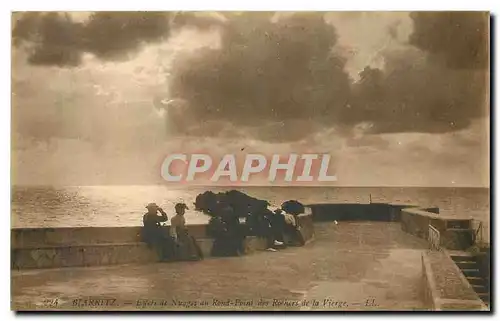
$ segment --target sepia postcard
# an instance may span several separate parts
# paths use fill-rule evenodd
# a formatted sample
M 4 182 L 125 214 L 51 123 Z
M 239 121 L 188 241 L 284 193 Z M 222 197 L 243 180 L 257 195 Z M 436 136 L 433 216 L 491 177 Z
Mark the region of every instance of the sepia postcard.
M 491 311 L 490 265 L 490 12 L 441 11 L 437 12 L 197 12 L 192 11 L 52 12 L 12 12 L 11 30 L 11 310 L 20 311 Z

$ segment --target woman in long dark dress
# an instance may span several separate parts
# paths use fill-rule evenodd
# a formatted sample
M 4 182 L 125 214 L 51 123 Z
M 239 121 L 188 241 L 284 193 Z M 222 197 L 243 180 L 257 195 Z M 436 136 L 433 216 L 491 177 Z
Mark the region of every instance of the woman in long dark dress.
M 210 236 L 214 238 L 214 241 L 212 249 L 212 256 L 236 256 L 243 255 L 245 251 L 244 246 L 246 235 L 244 225 L 240 223 L 238 217 L 230 205 L 221 204 L 215 215 L 210 219 L 208 227 Z

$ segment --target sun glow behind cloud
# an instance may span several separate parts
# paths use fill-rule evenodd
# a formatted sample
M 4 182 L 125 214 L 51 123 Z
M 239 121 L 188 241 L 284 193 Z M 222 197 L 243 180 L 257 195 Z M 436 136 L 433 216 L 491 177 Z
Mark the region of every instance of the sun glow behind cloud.
M 14 93 L 13 117 L 14 179 L 17 183 L 106 184 L 144 184 L 155 182 L 159 175 L 159 165 L 165 154 L 182 149 L 185 153 L 202 149 L 221 154 L 244 148 L 246 152 L 327 152 L 332 154 L 339 179 L 336 185 L 417 185 L 434 186 L 461 185 L 488 186 L 488 114 L 473 121 L 471 125 L 457 131 L 437 133 L 370 133 L 376 119 L 363 121 L 347 129 L 337 124 L 321 128 L 311 119 L 290 120 L 285 127 L 278 121 L 266 123 L 262 120 L 257 127 L 244 127 L 229 121 L 208 121 L 189 108 L 189 102 L 171 96 L 168 85 L 177 60 L 195 54 L 199 48 L 221 48 L 220 28 L 216 25 L 203 29 L 189 26 L 173 31 L 168 39 L 155 43 L 146 44 L 128 60 L 114 61 L 102 61 L 92 54 L 83 54 L 81 65 L 71 68 L 28 65 L 23 50 L 14 49 L 13 83 Z M 332 15 L 326 18 L 335 26 L 339 36 L 336 49 L 347 56 L 345 69 L 350 78 L 359 80 L 359 73 L 368 65 L 374 68 L 384 66 L 384 52 L 405 48 L 412 26 L 408 15 L 403 13 L 358 16 Z M 297 128 L 304 132 L 296 140 L 279 142 L 262 138 L 293 136 Z M 189 128 L 194 119 L 200 123 L 197 129 L 186 133 L 175 129 Z M 218 20 L 224 22 L 232 16 L 226 14 Z M 77 21 L 84 22 L 89 17 L 81 15 Z

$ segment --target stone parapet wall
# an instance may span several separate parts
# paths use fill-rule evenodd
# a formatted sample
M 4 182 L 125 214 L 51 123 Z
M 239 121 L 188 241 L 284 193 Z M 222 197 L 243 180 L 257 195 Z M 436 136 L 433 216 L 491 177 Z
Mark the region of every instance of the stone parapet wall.
M 363 204 L 353 203 L 351 204 L 312 204 L 308 205 L 312 210 L 313 217 L 315 221 L 331 221 L 335 220 L 340 221 L 398 221 L 399 219 L 397 211 L 389 204 L 379 203 Z
M 422 264 L 424 287 L 424 299 L 426 303 L 432 310 L 441 311 L 451 310 L 460 311 L 480 310 L 487 311 L 488 309 L 476 293 L 465 277 L 458 268 L 451 258 L 443 252 L 439 251 L 431 251 L 422 254 Z
M 11 248 L 28 248 L 46 246 L 63 246 L 70 245 L 93 244 L 126 243 L 141 242 L 141 227 L 136 226 L 132 227 L 102 227 L 48 228 L 16 228 L 11 230 Z M 207 237 L 206 229 L 206 225 L 202 224 L 196 225 L 188 225 L 190 235 L 199 238 Z M 164 226 L 165 231 L 167 234 L 170 226 Z
M 148 248 L 146 244 L 141 241 L 141 227 L 83 227 L 79 228 L 55 228 L 11 229 L 11 269 L 70 267 L 77 266 L 92 266 L 116 264 L 141 263 L 150 263 L 159 261 L 155 251 Z M 214 239 L 208 237 L 206 231 L 206 225 L 188 225 L 189 234 L 194 236 L 205 257 L 210 257 Z M 314 235 L 312 215 L 300 214 L 299 218 L 302 236 L 306 242 L 310 241 Z M 245 242 L 245 250 L 247 254 L 267 248 L 267 240 L 253 236 L 248 236 Z M 169 227 L 165 227 L 167 233 Z
M 473 245 L 473 240 L 472 219 L 459 219 L 454 217 L 444 216 L 430 212 L 425 209 L 415 208 L 405 208 L 401 210 L 401 226 L 402 230 L 408 233 L 424 239 L 428 239 L 429 229 L 430 224 L 440 232 L 440 246 L 452 250 L 464 250 Z
M 126 243 L 75 245 L 37 248 L 13 249 L 11 257 L 11 268 L 16 269 L 55 268 L 66 267 L 93 266 L 120 264 L 137 264 L 154 263 L 160 261 L 155 250 L 151 249 L 144 243 L 136 242 L 132 243 Z M 266 249 L 266 240 L 255 237 L 247 237 L 245 241 L 245 254 L 249 254 L 256 251 Z M 199 238 L 197 242 L 205 258 L 211 256 L 211 251 L 213 243 L 213 239 L 207 238 Z

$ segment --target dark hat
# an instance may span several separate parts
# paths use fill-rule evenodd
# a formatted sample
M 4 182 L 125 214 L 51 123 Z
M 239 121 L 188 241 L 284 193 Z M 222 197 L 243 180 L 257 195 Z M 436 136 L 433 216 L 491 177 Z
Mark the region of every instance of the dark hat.
M 175 207 L 176 210 L 182 208 L 189 210 L 188 206 L 184 203 L 177 203 L 176 202 Z
M 152 208 L 157 209 L 160 207 L 155 203 L 150 203 L 145 207 L 148 209 Z

